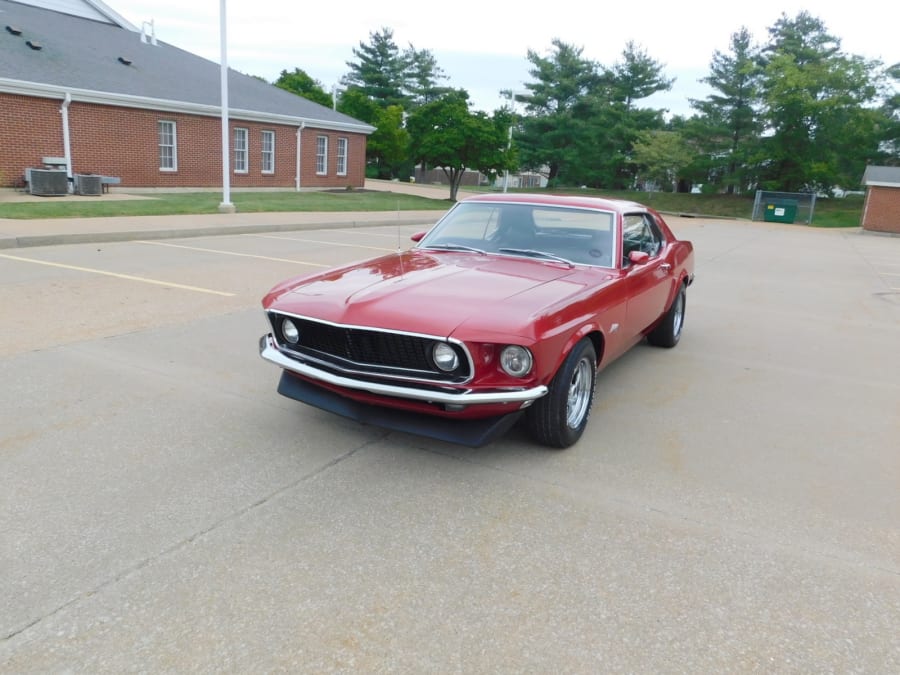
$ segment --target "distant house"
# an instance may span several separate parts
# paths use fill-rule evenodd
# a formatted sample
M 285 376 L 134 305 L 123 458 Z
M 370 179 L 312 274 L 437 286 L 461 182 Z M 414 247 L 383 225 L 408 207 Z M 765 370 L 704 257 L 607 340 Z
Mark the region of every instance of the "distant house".
M 69 179 L 78 174 L 99 174 L 118 177 L 127 187 L 213 187 L 222 185 L 221 65 L 157 40 L 154 35 L 135 27 L 99 0 L 0 0 L 0 188 L 21 185 L 26 168 L 41 168 L 46 157 L 67 168 Z M 234 187 L 310 188 L 360 186 L 364 185 L 366 139 L 374 127 L 257 79 L 229 70 L 230 183 Z
M 900 167 L 868 166 L 864 174 L 863 183 L 866 187 L 866 196 L 862 219 L 862 227 L 867 230 L 896 233 L 900 233 Z

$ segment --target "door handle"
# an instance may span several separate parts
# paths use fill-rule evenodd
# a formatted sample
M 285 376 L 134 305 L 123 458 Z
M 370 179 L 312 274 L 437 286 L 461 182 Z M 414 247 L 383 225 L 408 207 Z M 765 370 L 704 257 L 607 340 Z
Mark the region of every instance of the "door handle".
M 669 272 L 671 269 L 671 265 L 667 263 L 663 263 L 660 265 L 660 269 L 665 272 Z

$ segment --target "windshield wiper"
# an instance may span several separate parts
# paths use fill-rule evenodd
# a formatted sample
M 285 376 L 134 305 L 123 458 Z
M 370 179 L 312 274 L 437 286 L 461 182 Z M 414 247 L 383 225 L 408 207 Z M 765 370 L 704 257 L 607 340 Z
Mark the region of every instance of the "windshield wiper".
M 571 267 L 575 267 L 573 262 L 565 258 L 547 252 L 531 249 L 503 248 L 499 248 L 497 252 L 520 255 L 537 258 L 540 258 L 554 261 L 564 263 Z
M 477 253 L 485 256 L 485 251 L 477 248 L 459 244 L 447 243 L 449 244 L 435 244 L 424 246 L 423 249 L 435 249 L 444 250 L 465 251 Z

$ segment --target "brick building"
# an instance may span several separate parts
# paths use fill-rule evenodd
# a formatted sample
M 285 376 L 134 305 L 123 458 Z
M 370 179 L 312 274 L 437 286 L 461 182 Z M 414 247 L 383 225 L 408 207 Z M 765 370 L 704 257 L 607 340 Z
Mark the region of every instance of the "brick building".
M 42 167 L 44 158 L 61 158 L 70 178 L 77 174 L 98 174 L 118 177 L 125 187 L 217 187 L 222 183 L 221 65 L 159 41 L 135 27 L 99 0 L 0 0 L 0 187 L 21 186 L 26 169 Z M 238 187 L 310 188 L 364 186 L 366 140 L 374 127 L 247 75 L 229 70 L 228 81 L 231 186 Z
M 862 227 L 867 230 L 896 233 L 900 234 L 900 167 L 868 166 L 864 174 L 863 183 L 866 187 L 866 196 L 862 219 Z

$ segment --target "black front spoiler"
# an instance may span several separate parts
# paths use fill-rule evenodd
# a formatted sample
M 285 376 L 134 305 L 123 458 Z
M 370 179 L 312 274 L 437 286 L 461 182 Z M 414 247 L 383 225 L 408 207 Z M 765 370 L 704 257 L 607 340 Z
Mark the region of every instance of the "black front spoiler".
M 475 448 L 482 447 L 511 429 L 522 414 L 521 410 L 502 416 L 471 420 L 454 420 L 367 404 L 349 399 L 305 381 L 295 376 L 283 371 L 277 390 L 281 395 L 363 423 Z

